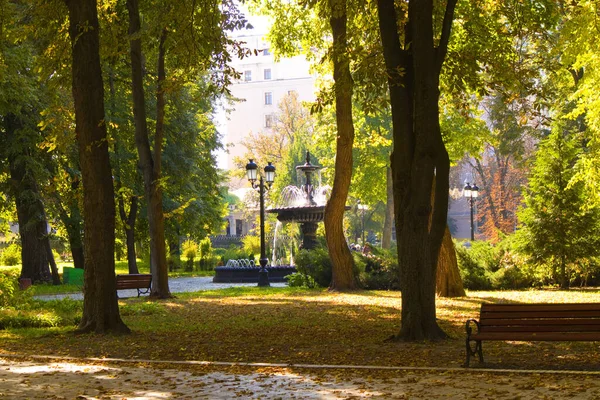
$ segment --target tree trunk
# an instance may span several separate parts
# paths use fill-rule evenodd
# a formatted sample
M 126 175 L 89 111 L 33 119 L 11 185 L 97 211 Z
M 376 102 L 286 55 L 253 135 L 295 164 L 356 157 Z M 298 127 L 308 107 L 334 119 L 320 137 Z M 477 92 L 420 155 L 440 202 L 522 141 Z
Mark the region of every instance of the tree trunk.
M 47 223 L 43 204 L 32 171 L 28 171 L 27 162 L 27 149 L 23 149 L 21 154 L 10 154 L 8 158 L 10 178 L 10 191 L 15 201 L 21 241 L 21 271 L 20 278 L 29 278 L 33 283 L 50 281 L 50 273 L 45 243 L 47 232 Z M 9 137 L 15 137 L 22 126 L 21 122 L 14 114 L 8 114 L 4 119 L 5 134 Z
M 392 229 L 394 221 L 394 214 L 393 191 L 393 184 L 392 171 L 391 167 L 388 167 L 386 177 L 386 207 L 385 211 L 384 224 L 382 236 L 382 249 L 391 249 Z
M 139 34 L 141 26 L 138 0 L 127 0 L 127 5 L 129 17 L 129 33 L 132 38 L 130 42 L 130 52 L 132 71 L 132 87 L 134 119 L 135 123 L 135 139 L 141 166 L 143 170 L 144 185 L 147 202 L 150 239 L 150 264 L 152 276 L 152 284 L 151 297 L 166 298 L 171 297 L 168 282 L 168 272 L 164 228 L 164 217 L 162 207 L 162 189 L 160 185 L 161 167 L 161 157 L 164 121 L 164 111 L 165 107 L 164 96 L 165 69 L 164 64 L 165 52 L 166 28 L 161 32 L 158 61 L 157 117 L 154 144 L 154 158 L 151 151 L 146 119 L 142 67 L 142 48 Z
M 431 340 L 444 339 L 446 335 L 437 324 L 435 303 L 437 262 L 446 226 L 448 195 L 449 158 L 441 136 L 438 105 L 439 97 L 439 76 L 446 52 L 456 0 L 448 0 L 438 48 L 434 47 L 433 16 L 433 0 L 411 0 L 408 5 L 408 19 L 405 23 L 404 48 L 401 46 L 394 0 L 377 0 L 383 50 L 388 77 L 392 114 L 394 144 L 391 159 L 394 188 L 394 199 L 402 298 L 401 331 L 393 338 L 401 340 Z M 438 181 L 433 190 L 434 177 Z
M 78 330 L 82 332 L 91 332 L 101 333 L 108 332 L 129 333 L 129 328 L 121 321 L 117 300 L 114 256 L 115 236 L 115 215 L 114 192 L 108 149 L 107 131 L 104 122 L 104 95 L 99 52 L 99 26 L 95 0 L 64 0 L 69 10 L 69 32 L 72 44 L 72 77 L 79 159 L 82 175 L 85 224 L 84 247 L 85 251 L 84 298 L 83 314 Z
M 46 252 L 47 258 L 49 262 L 51 271 L 53 285 L 60 285 L 61 282 L 58 270 L 52 251 L 49 238 L 48 236 L 45 236 L 44 241 L 44 245 Z
M 343 220 L 348 192 L 352 174 L 352 149 L 354 138 L 354 129 L 352 117 L 352 100 L 353 84 L 350 72 L 347 52 L 347 23 L 346 4 L 345 0 L 329 0 L 331 16 L 330 21 L 333 37 L 333 49 L 332 53 L 335 87 L 337 132 L 335 170 L 334 182 L 330 198 L 326 206 L 324 221 L 327 245 L 332 263 L 332 280 L 330 290 L 352 290 L 357 289 L 358 285 L 353 272 L 354 262 L 345 238 L 343 227 Z
M 138 200 L 136 196 L 130 196 L 130 209 L 129 214 L 126 213 L 123 196 L 119 196 L 118 206 L 119 204 L 119 214 L 125 229 L 128 266 L 128 270 L 129 274 L 140 274 L 137 265 L 137 261 L 135 247 L 135 225 L 138 207 Z
M 454 244 L 448 227 L 446 227 L 438 260 L 437 271 L 436 292 L 439 297 L 461 297 L 466 296 L 462 280 L 460 276 Z
M 72 202 L 69 207 L 69 212 L 67 212 L 63 204 L 63 201 L 58 192 L 54 192 L 53 195 L 54 201 L 58 210 L 60 219 L 67 233 L 67 236 L 73 260 L 74 266 L 77 269 L 84 269 L 84 252 L 81 234 L 82 226 L 82 220 L 80 214 L 79 207 L 76 201 Z M 74 183 L 71 185 L 73 190 L 77 189 L 78 184 Z

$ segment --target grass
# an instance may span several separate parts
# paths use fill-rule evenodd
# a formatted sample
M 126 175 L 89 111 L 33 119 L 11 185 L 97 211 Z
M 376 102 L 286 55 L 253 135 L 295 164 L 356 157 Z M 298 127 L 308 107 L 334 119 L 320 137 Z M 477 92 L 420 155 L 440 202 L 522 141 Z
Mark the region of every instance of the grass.
M 82 285 L 70 284 L 53 285 L 48 283 L 46 284 L 37 284 L 30 287 L 29 291 L 34 295 L 47 295 L 73 293 L 77 293 L 82 291 Z M 184 271 L 183 267 L 177 270 L 169 272 L 169 277 L 185 277 L 208 276 L 213 276 L 215 271 Z M 115 261 L 115 274 L 127 274 L 129 273 L 127 261 Z M 73 262 L 57 262 L 57 268 L 62 281 L 63 271 L 64 267 L 73 267 Z M 140 273 L 145 274 L 150 273 L 148 263 L 138 260 L 138 268 Z M 0 273 L 3 271 L 13 271 L 20 272 L 22 266 L 18 265 L 19 266 L 0 266 Z
M 60 302 L 45 303 L 35 302 L 38 312 L 46 313 L 49 320 L 61 322 L 44 328 L 11 328 L 0 331 L 0 351 L 30 354 L 48 354 L 78 356 L 132 358 L 162 360 L 205 360 L 247 362 L 458 367 L 464 362 L 464 322 L 470 318 L 477 318 L 480 302 L 596 302 L 600 297 L 599 290 L 573 290 L 469 292 L 467 297 L 437 300 L 439 324 L 451 336 L 448 340 L 432 343 L 389 342 L 388 338 L 399 331 L 401 300 L 399 292 L 374 292 L 334 293 L 319 289 L 275 288 L 238 287 L 224 290 L 179 294 L 177 298 L 159 301 L 142 298 L 119 300 L 122 319 L 134 332 L 129 336 L 100 335 L 74 335 L 75 323 L 81 314 L 81 302 L 70 300 L 64 305 Z M 551 342 L 486 342 L 483 347 L 488 367 L 599 370 L 598 343 Z

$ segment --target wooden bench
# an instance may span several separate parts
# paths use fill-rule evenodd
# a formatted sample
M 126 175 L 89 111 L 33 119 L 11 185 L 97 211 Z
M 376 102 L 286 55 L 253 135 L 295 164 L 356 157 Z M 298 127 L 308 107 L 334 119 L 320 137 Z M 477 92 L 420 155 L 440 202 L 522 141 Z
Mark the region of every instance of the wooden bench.
M 466 322 L 466 361 L 465 366 L 469 366 L 470 357 L 478 354 L 480 363 L 484 362 L 481 341 L 497 340 L 506 341 L 600 341 L 600 303 L 567 303 L 565 304 L 482 304 L 479 321 L 471 319 Z M 477 332 L 473 332 L 471 324 L 477 326 Z M 473 349 L 471 342 L 476 342 Z
M 116 290 L 133 289 L 137 289 L 138 297 L 142 294 L 147 294 L 150 292 L 152 277 L 150 274 L 128 274 L 124 275 L 116 275 Z

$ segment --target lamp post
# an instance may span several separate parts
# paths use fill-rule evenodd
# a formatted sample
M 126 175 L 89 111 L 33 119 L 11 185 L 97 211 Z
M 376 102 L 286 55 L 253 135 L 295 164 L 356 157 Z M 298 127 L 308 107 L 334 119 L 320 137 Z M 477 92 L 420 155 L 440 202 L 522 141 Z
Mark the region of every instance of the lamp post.
M 464 188 L 463 195 L 469 201 L 470 207 L 470 223 L 471 237 L 471 241 L 475 241 L 474 237 L 475 233 L 474 228 L 474 212 L 473 208 L 475 199 L 478 197 L 478 193 L 479 189 L 474 182 L 472 186 L 467 182 Z
M 266 268 L 268 261 L 265 249 L 265 229 L 264 224 L 265 214 L 264 203 L 265 181 L 267 186 L 266 188 L 268 191 L 274 180 L 275 168 L 270 161 L 264 169 L 264 181 L 262 174 L 259 178 L 258 184 L 256 183 L 258 176 L 258 166 L 251 158 L 246 166 L 247 177 L 254 189 L 258 189 L 260 197 L 260 243 L 261 253 L 259 262 L 261 267 L 259 270 L 258 286 L 261 287 L 266 286 L 270 286 L 268 272 Z

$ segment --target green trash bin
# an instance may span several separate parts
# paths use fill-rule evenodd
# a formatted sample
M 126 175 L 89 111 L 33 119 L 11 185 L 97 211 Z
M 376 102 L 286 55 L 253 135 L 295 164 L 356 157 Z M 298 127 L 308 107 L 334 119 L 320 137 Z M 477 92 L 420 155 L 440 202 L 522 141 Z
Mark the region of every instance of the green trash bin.
M 83 279 L 84 270 L 71 267 L 63 267 L 63 284 L 72 284 L 79 285 L 83 286 L 83 282 L 84 278 Z

